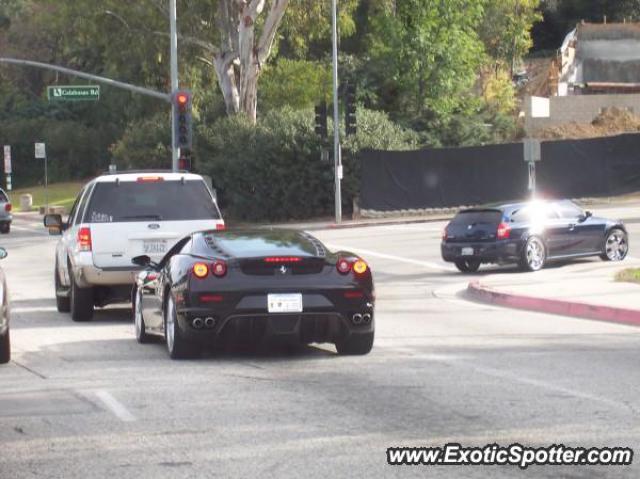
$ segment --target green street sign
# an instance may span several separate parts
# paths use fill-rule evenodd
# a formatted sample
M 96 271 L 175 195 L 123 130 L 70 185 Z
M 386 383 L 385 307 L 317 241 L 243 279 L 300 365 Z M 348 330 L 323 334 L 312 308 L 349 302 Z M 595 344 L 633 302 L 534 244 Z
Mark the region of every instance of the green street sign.
M 49 86 L 47 92 L 49 101 L 95 101 L 99 100 L 100 94 L 100 86 L 96 85 L 89 85 L 87 86 Z

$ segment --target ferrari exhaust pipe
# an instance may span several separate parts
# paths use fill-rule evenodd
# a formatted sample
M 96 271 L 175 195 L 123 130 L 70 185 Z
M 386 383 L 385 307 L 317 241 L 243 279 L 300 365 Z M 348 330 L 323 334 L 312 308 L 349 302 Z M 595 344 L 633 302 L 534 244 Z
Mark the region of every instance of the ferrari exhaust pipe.
M 215 319 L 212 317 L 207 317 L 204 321 L 205 326 L 210 329 L 214 327 L 215 325 Z
M 368 324 L 369 323 L 370 323 L 372 318 L 370 313 L 367 313 L 363 314 L 363 322 Z
M 204 322 L 202 318 L 197 317 L 192 320 L 192 325 L 195 329 L 199 329 L 203 328 L 204 324 Z
M 363 318 L 362 314 L 358 313 L 355 313 L 352 318 L 352 322 L 355 324 L 361 324 L 363 319 Z

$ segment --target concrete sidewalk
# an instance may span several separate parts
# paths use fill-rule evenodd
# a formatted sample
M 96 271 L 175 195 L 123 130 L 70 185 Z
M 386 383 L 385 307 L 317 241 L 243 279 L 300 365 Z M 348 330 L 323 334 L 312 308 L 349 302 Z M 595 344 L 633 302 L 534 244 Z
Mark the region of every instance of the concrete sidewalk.
M 475 300 L 508 307 L 596 320 L 615 322 L 640 326 L 640 285 L 614 281 L 615 273 L 623 269 L 640 266 L 640 259 L 628 259 L 622 262 L 601 262 L 597 260 L 586 260 L 576 264 L 552 265 L 539 272 L 516 274 L 512 272 L 487 276 L 480 280 L 470 282 L 467 291 L 468 296 Z

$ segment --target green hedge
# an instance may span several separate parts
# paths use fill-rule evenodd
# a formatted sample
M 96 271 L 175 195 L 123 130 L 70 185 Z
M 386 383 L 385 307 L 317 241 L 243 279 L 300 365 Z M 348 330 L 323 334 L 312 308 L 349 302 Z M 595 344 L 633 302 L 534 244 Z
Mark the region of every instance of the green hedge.
M 197 125 L 194 141 L 194 171 L 211 177 L 225 216 L 239 220 L 260 222 L 290 220 L 331 216 L 334 210 L 334 189 L 333 162 L 321 162 L 322 142 L 314 132 L 314 113 L 312 109 L 296 110 L 287 108 L 268 112 L 254 126 L 242 115 L 222 118 L 208 125 Z M 385 114 L 359 108 L 358 113 L 358 134 L 344 139 L 343 148 L 344 180 L 343 185 L 343 212 L 350 215 L 354 197 L 358 195 L 359 177 L 358 151 L 369 148 L 396 150 L 414 148 L 418 145 L 418 135 L 391 122 Z M 170 163 L 169 138 L 166 115 L 159 115 L 148 120 L 131 125 L 114 151 L 118 168 L 167 168 Z M 332 153 L 332 143 L 329 138 L 327 147 Z
M 197 170 L 212 177 L 226 215 L 238 219 L 254 221 L 274 221 L 329 216 L 334 212 L 334 187 L 333 162 L 321 162 L 322 143 L 314 131 L 314 114 L 312 110 L 297 110 L 283 109 L 268 113 L 254 126 L 241 116 L 223 119 L 208 127 L 201 128 L 198 135 Z M 391 123 L 385 114 L 360 109 L 358 115 L 358 134 L 345 140 L 343 146 L 344 179 L 343 184 L 343 210 L 347 216 L 351 211 L 354 197 L 358 195 L 359 175 L 358 151 L 366 148 L 403 149 L 416 147 L 418 136 Z M 330 140 L 327 148 L 332 152 Z

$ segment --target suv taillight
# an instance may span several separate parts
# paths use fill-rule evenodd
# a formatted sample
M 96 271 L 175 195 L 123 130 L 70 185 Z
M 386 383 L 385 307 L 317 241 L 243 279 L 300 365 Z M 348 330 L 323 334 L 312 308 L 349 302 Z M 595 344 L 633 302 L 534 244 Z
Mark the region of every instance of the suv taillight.
M 77 237 L 78 251 L 92 251 L 92 246 L 91 231 L 89 227 L 82 227 L 78 230 Z
M 511 227 L 507 223 L 501 222 L 498 226 L 496 234 L 496 238 L 499 239 L 508 239 L 510 236 Z
M 7 212 L 11 212 L 12 210 L 12 204 L 10 203 L 6 203 L 5 207 L 5 211 Z
M 226 228 L 225 224 L 223 223 L 217 223 L 216 226 L 216 230 L 225 230 Z

